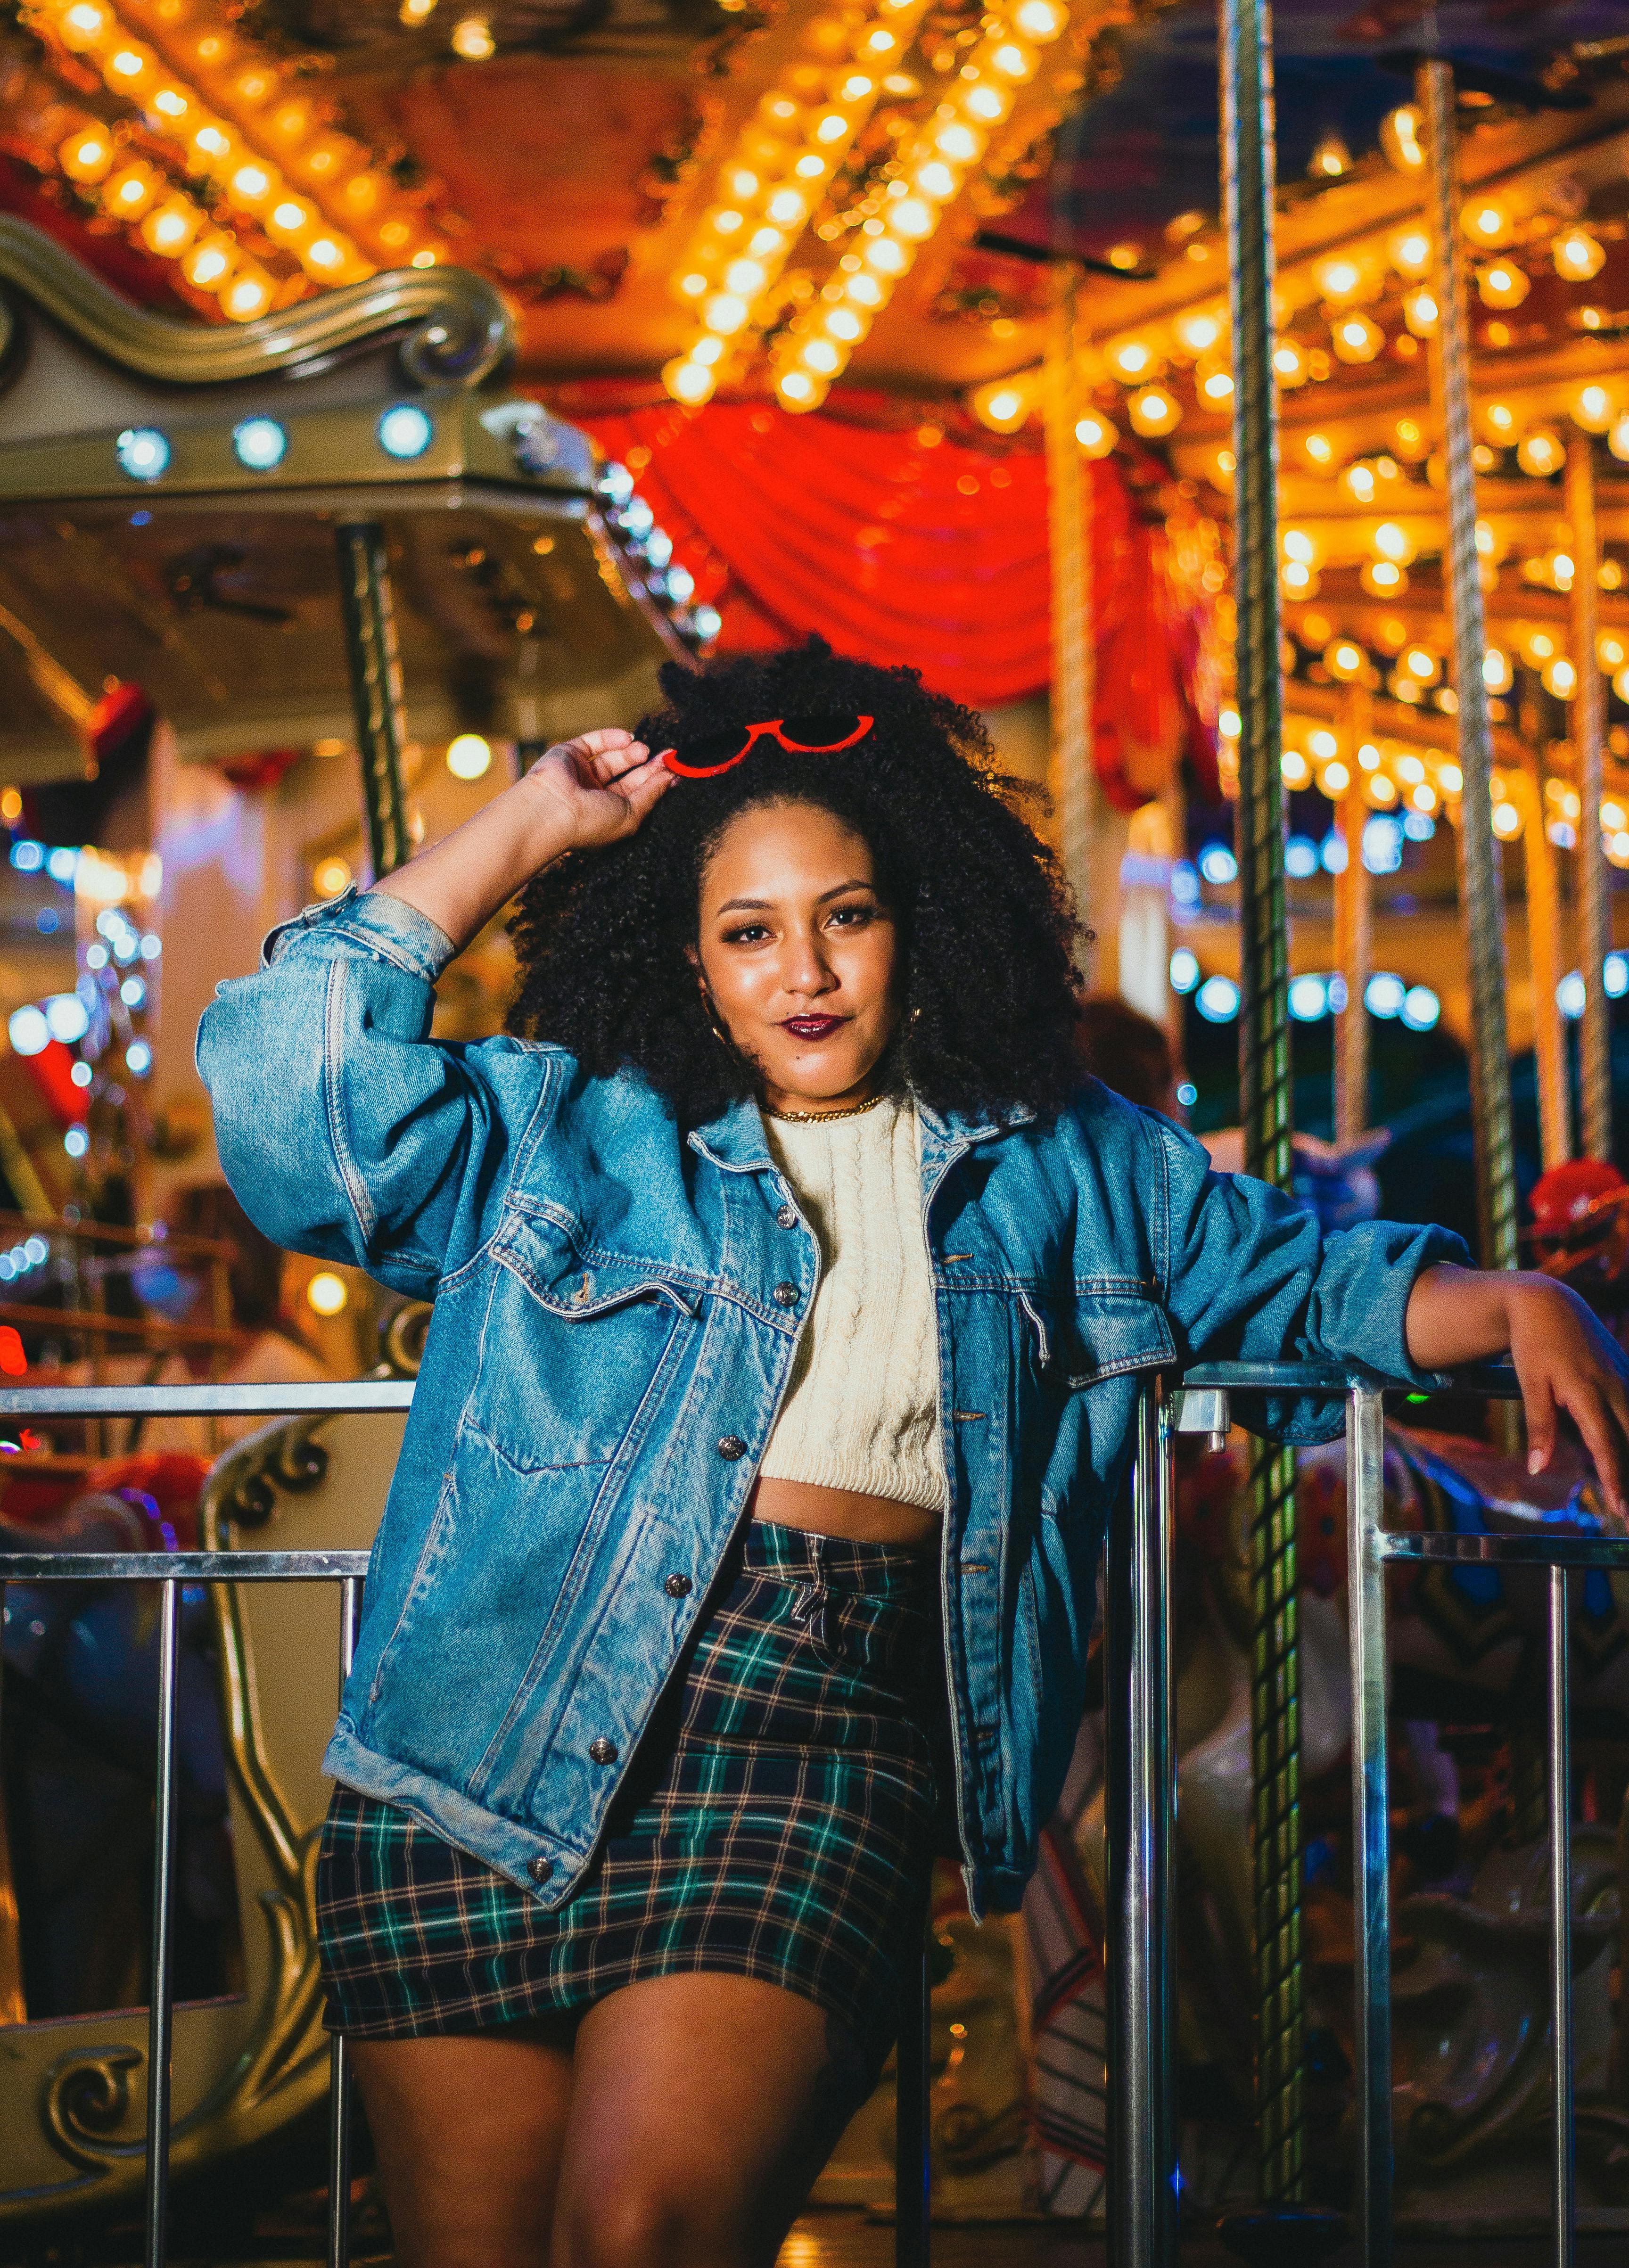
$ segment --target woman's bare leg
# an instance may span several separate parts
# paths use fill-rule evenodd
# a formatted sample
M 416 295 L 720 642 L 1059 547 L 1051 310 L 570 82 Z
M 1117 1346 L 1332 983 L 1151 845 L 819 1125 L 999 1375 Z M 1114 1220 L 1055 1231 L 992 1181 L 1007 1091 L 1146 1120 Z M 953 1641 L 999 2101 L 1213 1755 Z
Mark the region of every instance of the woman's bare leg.
M 352 2041 L 351 2052 L 381 2176 L 400 2268 L 546 2268 L 572 2078 L 571 2023 L 546 2021 L 470 2036 Z
M 549 2268 L 770 2268 L 814 2180 L 865 2093 L 867 2075 L 854 2043 L 815 2004 L 760 1979 L 701 1972 L 650 1979 L 615 1992 L 589 2011 L 579 2026 Z

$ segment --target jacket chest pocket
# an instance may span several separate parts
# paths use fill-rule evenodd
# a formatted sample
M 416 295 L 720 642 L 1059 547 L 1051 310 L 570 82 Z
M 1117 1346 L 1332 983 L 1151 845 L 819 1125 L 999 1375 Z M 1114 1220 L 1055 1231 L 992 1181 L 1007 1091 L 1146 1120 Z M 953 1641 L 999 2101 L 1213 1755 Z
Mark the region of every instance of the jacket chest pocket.
M 607 1465 L 616 1457 L 667 1373 L 698 1330 L 702 1295 L 697 1285 L 643 1257 L 602 1252 L 563 1221 L 512 1209 L 488 1251 L 496 1266 L 478 1378 L 468 1415 L 470 1423 L 509 1463 L 524 1470 L 558 1471 Z
M 1154 1299 L 1139 1290 L 1093 1289 L 1064 1295 L 1021 1288 L 1014 1295 L 1030 1354 L 1043 1377 L 1056 1389 L 1072 1391 L 1091 1387 L 1099 1381 L 1141 1370 L 1161 1368 L 1176 1361 L 1176 1349 L 1166 1313 Z

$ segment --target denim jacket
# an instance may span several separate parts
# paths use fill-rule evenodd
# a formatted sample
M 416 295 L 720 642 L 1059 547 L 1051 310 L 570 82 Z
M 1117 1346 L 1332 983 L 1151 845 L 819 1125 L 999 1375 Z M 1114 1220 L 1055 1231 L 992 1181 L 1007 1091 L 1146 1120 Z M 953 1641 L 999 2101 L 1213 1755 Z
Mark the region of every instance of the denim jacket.
M 406 1435 L 369 1569 L 357 1653 L 324 1768 L 351 1786 L 402 1807 L 553 1908 L 580 1882 L 623 1774 L 741 1522 L 820 1277 L 818 1242 L 770 1155 L 758 1108 L 746 1102 L 689 1131 L 638 1075 L 591 1079 L 563 1049 L 504 1036 L 462 1046 L 431 1041 L 432 985 L 453 950 L 435 924 L 392 896 L 349 893 L 272 932 L 260 973 L 222 984 L 198 1035 L 225 1170 L 249 1215 L 278 1244 L 344 1263 L 435 1306 Z M 1081 1710 L 1100 1545 L 1128 1456 L 1139 1373 L 1204 1359 L 1352 1359 L 1422 1385 L 1405 1352 L 1404 1312 L 1421 1267 L 1466 1255 L 1447 1232 L 1373 1222 L 1322 1240 L 1314 1217 L 1260 1182 L 1213 1173 L 1198 1141 L 1089 1081 L 1053 1123 L 1021 1108 L 971 1118 L 920 1108 L 923 1217 L 936 1295 L 943 1456 L 951 1490 L 942 1542 L 942 1608 L 960 1829 L 974 1911 L 1015 1907 L 1062 1781 Z M 1267 1413 L 1280 1439 L 1320 1440 L 1339 1431 L 1339 1406 L 1301 1403 Z

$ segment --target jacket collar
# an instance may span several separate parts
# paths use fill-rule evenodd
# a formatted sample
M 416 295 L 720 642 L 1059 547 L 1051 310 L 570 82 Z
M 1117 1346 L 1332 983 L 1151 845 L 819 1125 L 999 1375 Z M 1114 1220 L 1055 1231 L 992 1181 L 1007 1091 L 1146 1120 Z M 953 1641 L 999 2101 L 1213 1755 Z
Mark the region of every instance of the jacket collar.
M 689 1133 L 688 1145 L 724 1171 L 744 1173 L 774 1170 L 774 1163 L 768 1148 L 762 1116 L 756 1101 L 744 1100 L 732 1104 L 711 1121 Z M 993 1139 L 1034 1121 L 1036 1113 L 1027 1105 L 1012 1105 L 1005 1110 L 985 1114 L 941 1113 L 918 1101 L 918 1114 L 923 1128 L 925 1163 L 931 1155 L 948 1160 L 983 1140 Z

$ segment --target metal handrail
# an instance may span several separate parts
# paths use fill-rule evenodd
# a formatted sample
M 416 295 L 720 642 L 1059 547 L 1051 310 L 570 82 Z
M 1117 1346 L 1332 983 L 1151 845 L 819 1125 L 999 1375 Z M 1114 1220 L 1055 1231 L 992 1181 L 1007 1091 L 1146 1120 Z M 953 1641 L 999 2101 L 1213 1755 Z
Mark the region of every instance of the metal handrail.
M 151 1962 L 149 2014 L 144 2268 L 166 2268 L 168 2235 L 171 2053 L 173 2021 L 173 1886 L 176 1831 L 175 1707 L 178 1655 L 178 1585 L 210 1581 L 338 1582 L 341 1587 L 339 1686 L 342 1694 L 352 1665 L 362 1587 L 371 1554 L 361 1550 L 225 1551 L 0 1553 L 0 1597 L 8 1581 L 145 1581 L 161 1585 Z M 31 1388 L 0 1388 L 0 1418 L 39 1418 L 92 1416 L 274 1416 L 402 1412 L 412 1402 L 412 1381 L 368 1380 L 328 1384 Z M 922 1947 L 903 1978 L 897 2097 L 896 2255 L 897 2268 L 929 2268 L 931 2244 L 931 2150 L 928 1954 L 925 1927 Z M 337 2033 L 330 2042 L 328 2268 L 348 2268 L 350 2255 L 350 2180 L 352 2108 L 347 2042 Z
M 1176 2257 L 1177 2192 L 1172 1847 L 1175 1783 L 1170 1636 L 1167 1611 L 1176 1433 L 1225 1434 L 1234 1393 L 1338 1396 L 1345 1404 L 1353 1828 L 1359 1870 L 1354 1972 L 1360 2239 L 1366 2268 L 1387 2268 L 1391 2257 L 1393 2166 L 1384 1567 L 1392 1561 L 1544 1566 L 1549 1570 L 1548 1722 L 1550 1785 L 1553 2261 L 1572 2268 L 1574 2249 L 1575 2145 L 1573 2089 L 1571 1854 L 1567 1575 L 1575 1569 L 1629 1569 L 1629 1537 L 1537 1534 L 1399 1535 L 1383 1528 L 1384 1398 L 1418 1390 L 1360 1367 L 1323 1364 L 1229 1363 L 1193 1366 L 1173 1394 L 1164 1378 L 1151 1376 L 1140 1388 L 1133 1485 L 1110 1527 L 1108 1589 L 1109 2036 L 1119 2069 L 1109 2093 L 1110 2255 L 1115 2268 L 1169 2268 Z M 1441 1377 L 1441 1390 L 1488 1398 L 1512 1399 L 1522 1390 L 1509 1368 L 1493 1367 Z
M 179 1585 L 203 1581 L 336 1581 L 342 1586 L 340 1690 L 350 1668 L 361 1589 L 370 1555 L 364 1551 L 17 1552 L 0 1554 L 0 1594 L 9 1581 L 147 1581 L 160 1585 L 151 1971 L 149 1985 L 144 2268 L 166 2268 L 168 2228 L 176 1819 L 175 1727 Z M 411 1405 L 413 1382 L 393 1379 L 283 1385 L 203 1383 L 167 1387 L 8 1388 L 0 1390 L 0 1417 L 43 1419 L 85 1416 L 275 1416 L 401 1412 Z M 350 2097 L 346 2042 L 335 2034 L 330 2047 L 329 2195 L 328 2268 L 345 2268 L 350 2257 L 349 2188 Z

